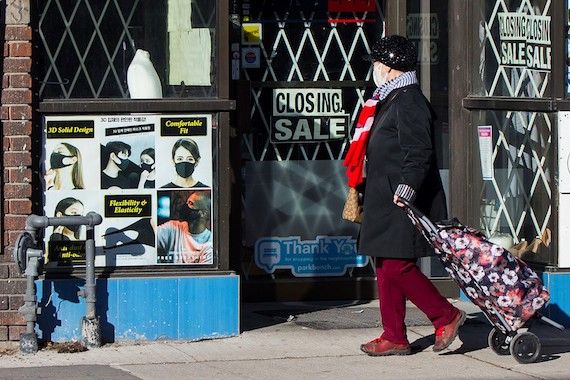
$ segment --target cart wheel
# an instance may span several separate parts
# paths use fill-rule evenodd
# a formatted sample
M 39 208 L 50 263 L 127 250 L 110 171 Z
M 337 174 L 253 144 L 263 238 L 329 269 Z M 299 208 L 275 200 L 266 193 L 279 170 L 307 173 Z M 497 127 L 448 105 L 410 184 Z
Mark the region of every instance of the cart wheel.
M 525 332 L 517 334 L 510 343 L 510 352 L 513 357 L 520 363 L 526 364 L 527 363 L 532 363 L 536 361 L 540 354 L 541 349 L 541 345 L 539 340 L 537 336 L 529 332 Z
M 508 355 L 510 352 L 509 343 L 506 342 L 507 336 L 499 330 L 494 327 L 490 332 L 488 338 L 488 342 L 489 346 L 496 354 L 501 355 Z

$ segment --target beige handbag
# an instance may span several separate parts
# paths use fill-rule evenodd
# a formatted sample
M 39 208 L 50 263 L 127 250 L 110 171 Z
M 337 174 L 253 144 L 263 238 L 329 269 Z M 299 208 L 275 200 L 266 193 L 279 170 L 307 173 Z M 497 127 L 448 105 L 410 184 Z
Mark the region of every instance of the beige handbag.
M 350 187 L 347 196 L 342 213 L 342 218 L 348 221 L 356 223 L 361 223 L 362 219 L 362 215 L 363 209 L 359 193 L 356 189 Z

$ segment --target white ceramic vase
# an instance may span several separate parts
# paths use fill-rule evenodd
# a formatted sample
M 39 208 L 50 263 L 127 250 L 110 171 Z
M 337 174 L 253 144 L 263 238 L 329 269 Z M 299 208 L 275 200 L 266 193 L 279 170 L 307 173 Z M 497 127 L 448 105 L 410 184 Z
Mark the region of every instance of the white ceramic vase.
M 160 80 L 156 71 L 150 59 L 150 54 L 144 50 L 138 49 L 127 71 L 127 81 L 130 97 L 133 99 L 141 99 L 162 98 L 162 88 Z

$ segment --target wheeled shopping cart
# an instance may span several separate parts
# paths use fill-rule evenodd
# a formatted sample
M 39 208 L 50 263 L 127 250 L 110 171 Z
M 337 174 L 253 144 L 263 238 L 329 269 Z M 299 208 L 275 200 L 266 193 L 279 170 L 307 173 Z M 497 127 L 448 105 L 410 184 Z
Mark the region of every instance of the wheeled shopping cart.
M 446 270 L 473 303 L 480 307 L 493 326 L 488 338 L 489 347 L 499 355 L 511 354 L 519 363 L 533 363 L 540 357 L 541 344 L 539 338 L 529 331 L 518 331 L 528 328 L 533 320 L 539 319 L 561 330 L 563 326 L 538 313 L 549 300 L 550 296 L 538 276 L 528 265 L 505 249 L 489 241 L 482 232 L 463 225 L 456 219 L 434 224 L 414 206 L 402 199 L 406 213 L 413 223 L 433 247 Z

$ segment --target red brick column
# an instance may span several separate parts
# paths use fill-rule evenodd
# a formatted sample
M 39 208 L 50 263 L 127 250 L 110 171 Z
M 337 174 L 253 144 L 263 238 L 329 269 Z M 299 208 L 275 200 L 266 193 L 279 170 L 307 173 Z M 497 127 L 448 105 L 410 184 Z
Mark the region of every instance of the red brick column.
M 24 228 L 27 215 L 31 214 L 32 180 L 31 168 L 32 160 L 31 148 L 32 120 L 32 79 L 31 75 L 32 59 L 32 29 L 30 25 L 29 6 L 30 0 L 15 0 L 17 1 L 2 2 L 0 6 L 6 6 L 6 14 L 1 105 L 2 137 L 3 146 L 2 169 L 2 218 L 0 222 L 2 249 L 0 253 L 0 341 L 19 340 L 21 332 L 25 331 L 25 322 L 17 310 L 23 303 L 23 294 L 25 290 L 25 280 L 20 274 L 12 258 L 12 249 L 17 238 Z

